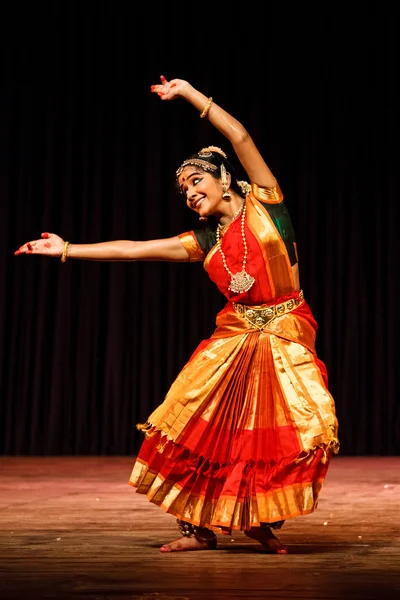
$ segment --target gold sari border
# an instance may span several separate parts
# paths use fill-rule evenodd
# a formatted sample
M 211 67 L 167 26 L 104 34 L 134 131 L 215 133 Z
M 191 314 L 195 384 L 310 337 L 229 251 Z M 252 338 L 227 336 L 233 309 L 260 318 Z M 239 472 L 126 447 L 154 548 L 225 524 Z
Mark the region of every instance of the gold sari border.
M 267 492 L 258 492 L 242 497 L 223 495 L 213 498 L 200 493 L 194 495 L 189 487 L 186 491 L 179 483 L 172 480 L 166 480 L 160 475 L 146 470 L 145 462 L 138 462 L 135 470 L 137 475 L 129 480 L 129 484 L 137 489 L 137 493 L 146 495 L 151 502 L 161 507 L 164 511 L 196 526 L 207 527 L 217 532 L 224 533 L 234 530 L 246 530 L 253 526 L 258 526 L 263 522 L 273 522 L 290 519 L 299 516 L 309 514 L 317 508 L 318 500 L 325 478 L 325 474 L 306 481 L 286 485 Z M 315 455 L 314 450 L 309 451 Z
M 258 242 L 260 248 L 264 259 L 264 262 L 271 288 L 271 292 L 274 297 L 280 297 L 295 292 L 295 287 L 293 274 L 285 244 L 271 218 L 266 208 L 251 193 L 247 199 L 247 223 L 250 230 Z
M 282 192 L 278 184 L 274 188 L 258 186 L 256 183 L 251 183 L 251 188 L 253 196 L 258 200 L 270 204 L 276 204 L 282 202 L 284 197 Z
M 177 236 L 187 252 L 189 256 L 188 260 L 191 262 L 201 262 L 204 258 L 204 252 L 201 247 L 193 231 L 180 234 Z

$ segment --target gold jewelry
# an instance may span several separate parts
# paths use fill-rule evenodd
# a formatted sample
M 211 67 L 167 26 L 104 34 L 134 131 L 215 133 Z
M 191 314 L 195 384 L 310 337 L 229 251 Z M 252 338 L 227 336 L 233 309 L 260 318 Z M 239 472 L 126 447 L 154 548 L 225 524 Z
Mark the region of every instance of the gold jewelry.
M 245 201 L 243 200 L 241 205 L 234 214 L 228 222 L 223 225 L 219 223 L 218 224 L 217 226 L 219 231 L 221 230 L 236 219 L 242 211 L 244 208 L 244 203 Z
M 207 102 L 203 110 L 200 115 L 200 118 L 202 118 L 206 117 L 208 113 L 213 102 L 213 98 L 211 97 L 209 97 Z
M 226 258 L 222 248 L 220 237 L 220 230 L 224 227 L 219 225 L 217 226 L 216 237 L 218 248 L 222 258 L 223 265 L 225 269 L 231 277 L 230 283 L 227 290 L 237 293 L 247 292 L 251 288 L 255 281 L 255 279 L 245 271 L 245 268 L 247 260 L 248 249 L 245 234 L 245 225 L 246 205 L 245 200 L 242 205 L 230 221 L 231 222 L 241 213 L 241 233 L 244 249 L 244 254 L 242 266 L 242 270 L 234 274 L 230 270 L 227 265 Z
M 66 262 L 68 252 L 68 248 L 70 243 L 71 242 L 67 241 L 64 244 L 64 249 L 61 258 L 61 262 L 64 263 Z
M 261 306 L 247 306 L 239 303 L 233 302 L 233 307 L 236 313 L 242 316 L 252 325 L 261 330 L 275 318 L 292 311 L 298 307 L 304 300 L 304 294 L 301 289 L 300 292 L 294 297 L 285 302 L 273 305 Z
M 185 167 L 190 165 L 191 166 L 197 166 L 204 170 L 205 171 L 214 171 L 218 168 L 217 166 L 212 164 L 207 161 L 193 157 L 193 158 L 186 159 L 182 164 L 177 170 L 176 173 L 176 177 L 179 177 Z
M 200 159 L 195 156 L 185 160 L 177 170 L 176 172 L 176 176 L 179 177 L 185 167 L 190 165 L 193 166 L 197 166 L 201 168 L 205 171 L 214 171 L 219 167 L 201 158 Z M 197 154 L 199 158 L 200 157 L 210 157 L 213 152 L 217 153 L 227 159 L 227 155 L 225 153 L 221 148 L 214 146 L 209 146 L 201 149 Z
M 212 152 L 218 153 L 218 154 L 222 155 L 225 159 L 227 159 L 227 155 L 226 154 L 221 148 L 214 146 L 207 146 L 209 147 L 202 148 L 198 153 L 199 156 L 210 156 Z
M 228 200 L 232 197 L 228 191 L 228 187 L 227 174 L 225 166 L 222 162 L 220 166 L 221 178 L 222 188 L 223 192 L 222 197 L 224 200 Z

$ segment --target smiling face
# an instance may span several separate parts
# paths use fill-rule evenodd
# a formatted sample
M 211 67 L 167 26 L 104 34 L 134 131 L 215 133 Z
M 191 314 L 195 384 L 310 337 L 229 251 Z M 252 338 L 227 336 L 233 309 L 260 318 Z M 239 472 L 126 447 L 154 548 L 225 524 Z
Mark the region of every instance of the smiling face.
M 178 178 L 178 182 L 181 192 L 185 195 L 187 206 L 201 217 L 207 217 L 213 215 L 218 218 L 224 211 L 224 202 L 222 198 L 222 185 L 220 180 L 196 166 L 189 165 L 183 169 Z

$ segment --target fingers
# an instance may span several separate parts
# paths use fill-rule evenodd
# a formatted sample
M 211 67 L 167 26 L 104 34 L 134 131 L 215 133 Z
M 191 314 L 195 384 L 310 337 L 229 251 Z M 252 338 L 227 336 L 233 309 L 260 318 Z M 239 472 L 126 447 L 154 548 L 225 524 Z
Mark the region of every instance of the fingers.
M 157 85 L 153 85 L 151 86 L 151 90 L 153 93 L 157 93 L 161 98 L 164 94 L 164 93 L 160 91 L 161 86 Z
M 34 248 L 36 244 L 36 241 L 30 241 L 32 242 L 28 242 L 20 247 L 19 249 L 14 252 L 14 255 L 25 254 L 31 254 L 34 252 Z M 49 246 L 50 248 L 50 243 Z
M 151 86 L 151 90 L 153 93 L 157 93 L 161 98 L 164 94 L 165 93 L 161 91 L 162 87 L 161 85 L 153 85 Z
M 151 90 L 153 93 L 157 93 L 161 98 L 169 92 L 171 88 L 176 87 L 176 83 L 170 84 L 169 83 L 166 78 L 162 75 L 160 76 L 161 86 L 160 84 L 156 85 L 151 85 Z
M 17 251 L 14 252 L 14 255 L 25 254 L 32 254 L 33 250 L 32 246 L 29 244 L 24 244 L 24 245 L 20 247 Z
M 50 249 L 52 246 L 51 242 L 43 243 L 45 244 L 40 244 L 41 240 L 34 240 L 22 245 L 19 249 L 14 252 L 14 255 L 26 254 L 41 253 L 42 248 Z M 48 232 L 41 232 L 41 239 L 50 239 L 52 235 Z M 37 242 L 39 242 L 39 244 L 36 249 Z

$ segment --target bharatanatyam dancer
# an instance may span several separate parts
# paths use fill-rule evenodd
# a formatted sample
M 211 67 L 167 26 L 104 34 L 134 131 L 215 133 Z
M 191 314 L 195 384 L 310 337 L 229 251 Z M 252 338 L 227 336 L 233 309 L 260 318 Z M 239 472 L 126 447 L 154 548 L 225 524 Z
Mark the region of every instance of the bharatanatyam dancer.
M 155 260 L 176 262 L 201 261 L 210 278 L 226 298 L 225 307 L 217 314 L 214 334 L 200 343 L 171 386 L 164 400 L 145 422 L 137 425 L 145 435 L 128 483 L 176 518 L 180 535 L 177 539 L 160 547 L 161 552 L 216 549 L 218 534 L 231 534 L 238 531 L 259 542 L 267 552 L 285 554 L 289 551 L 274 534 L 286 520 L 315 511 L 331 457 L 339 451 L 338 426 L 334 401 L 328 387 L 327 369 L 315 351 L 317 325 L 300 285 L 297 249 L 293 227 L 278 183 L 245 128 L 230 114 L 187 82 L 179 79 L 168 81 L 161 75 L 161 83 L 150 87 L 163 101 L 185 99 L 229 141 L 249 180 L 239 182 L 224 150 L 211 145 L 186 158 L 176 171 L 176 183 L 189 208 L 199 215 L 199 228 L 170 238 L 145 241 L 120 240 L 90 244 L 73 244 L 52 233 L 43 233 L 41 239 L 25 243 L 15 254 L 38 254 L 73 259 L 128 261 Z

